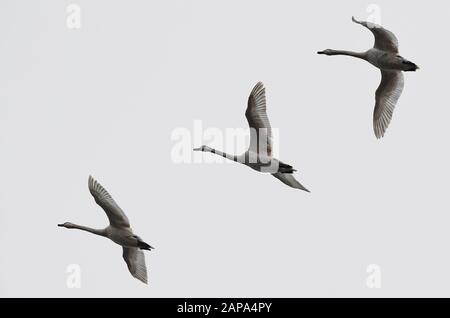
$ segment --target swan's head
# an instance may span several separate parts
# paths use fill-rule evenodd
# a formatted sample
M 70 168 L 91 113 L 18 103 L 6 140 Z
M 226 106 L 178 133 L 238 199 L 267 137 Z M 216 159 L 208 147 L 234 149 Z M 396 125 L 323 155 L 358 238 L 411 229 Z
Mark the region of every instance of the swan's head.
M 332 55 L 334 54 L 334 50 L 328 49 L 325 50 L 316 52 L 318 53 L 316 54 L 328 55 Z
M 74 228 L 74 224 L 69 222 L 66 222 L 62 224 L 58 224 L 59 227 L 72 228 Z
M 204 145 L 198 148 L 195 148 L 192 150 L 196 151 L 211 152 L 212 150 L 213 149 L 207 146 Z

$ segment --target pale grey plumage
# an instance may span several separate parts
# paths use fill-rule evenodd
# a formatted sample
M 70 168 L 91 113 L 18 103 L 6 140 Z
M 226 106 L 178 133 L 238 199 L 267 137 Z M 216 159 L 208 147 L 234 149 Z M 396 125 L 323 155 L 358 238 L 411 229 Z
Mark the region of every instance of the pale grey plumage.
M 376 103 L 374 111 L 373 122 L 374 131 L 377 138 L 382 138 L 392 118 L 394 110 L 398 100 L 400 97 L 404 87 L 404 78 L 401 71 L 397 71 L 381 70 L 382 77 L 381 82 L 376 92 Z
M 129 227 L 130 225 L 129 221 L 127 217 L 122 210 L 103 186 L 99 183 L 91 176 L 89 176 L 88 183 L 89 190 L 94 198 L 96 203 L 104 210 L 110 222 L 110 224 L 119 227 Z
M 375 38 L 374 48 L 383 51 L 394 53 L 399 53 L 399 45 L 397 37 L 390 31 L 377 24 L 363 21 L 359 21 L 352 17 L 352 21 L 356 23 L 364 26 L 370 30 L 373 34 Z
M 251 131 L 249 151 L 257 153 L 261 153 L 260 148 L 264 146 L 268 156 L 272 156 L 272 131 L 266 110 L 266 104 L 265 89 L 262 83 L 258 82 L 253 89 L 248 99 L 248 105 L 245 114 Z
M 133 234 L 128 218 L 105 188 L 93 178 L 89 176 L 88 184 L 89 190 L 98 205 L 103 208 L 109 220 L 110 225 L 104 229 L 95 229 L 67 222 L 62 224 L 57 225 L 71 229 L 80 229 L 98 235 L 106 237 L 123 247 L 123 257 L 132 276 L 147 284 L 147 271 L 145 263 L 145 256 L 141 249 L 151 250 L 153 248 L 142 240 L 139 236 Z
M 123 257 L 132 276 L 136 278 L 146 284 L 148 283 L 147 276 L 147 270 L 145 262 L 145 256 L 142 250 L 137 248 L 123 247 Z
M 373 34 L 375 38 L 375 42 L 373 48 L 361 53 L 338 50 L 326 50 L 318 52 L 319 54 L 334 55 L 346 55 L 364 59 L 381 70 L 381 81 L 376 93 L 376 100 L 373 118 L 373 126 L 374 132 L 377 138 L 383 137 L 391 121 L 395 107 L 402 93 L 404 86 L 404 80 L 402 71 L 416 71 L 418 66 L 398 55 L 399 49 L 398 38 L 390 31 L 385 29 L 379 25 L 372 23 L 359 21 L 352 17 L 352 21 L 369 29 Z
M 249 149 L 243 154 L 239 156 L 231 155 L 206 146 L 193 149 L 196 151 L 201 151 L 210 152 L 234 161 L 244 164 L 257 171 L 265 173 L 270 173 L 285 184 L 293 188 L 309 191 L 296 180 L 292 174 L 295 170 L 293 167 L 280 161 L 272 156 L 272 129 L 266 111 L 266 101 L 264 85 L 259 81 L 252 90 L 248 99 L 247 108 L 245 113 L 250 129 L 250 142 Z

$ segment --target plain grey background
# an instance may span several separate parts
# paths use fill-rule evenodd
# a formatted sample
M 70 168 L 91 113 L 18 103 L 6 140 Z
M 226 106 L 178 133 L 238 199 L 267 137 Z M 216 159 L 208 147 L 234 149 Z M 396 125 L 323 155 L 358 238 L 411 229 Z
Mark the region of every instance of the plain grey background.
M 405 73 L 405 87 L 385 139 L 376 141 L 372 128 L 374 94 L 380 80 L 380 72 L 366 62 L 348 58 L 318 56 L 316 51 L 330 47 L 363 51 L 374 45 L 371 32 L 351 22 L 351 16 L 367 19 L 367 1 L 210 1 L 110 1 L 33 1 L 3 0 L 0 5 L 0 230 L 0 296 L 71 297 L 313 297 L 450 296 L 449 218 L 448 187 L 449 182 L 448 119 L 448 22 L 450 6 L 447 1 L 375 1 L 381 9 L 381 23 L 399 37 L 401 54 L 422 67 L 417 73 Z M 258 80 L 266 83 L 268 112 L 273 127 L 280 129 L 280 159 L 297 167 L 299 180 L 313 192 L 309 194 L 286 187 L 278 181 L 237 164 L 173 164 L 171 134 L 176 127 L 192 128 L 194 120 L 202 119 L 205 128 L 248 127 L 244 115 L 248 93 Z M 121 248 L 108 240 L 85 233 L 58 228 L 55 224 L 67 221 L 103 228 L 108 221 L 87 190 L 87 180 L 89 173 L 99 180 L 127 213 L 135 231 L 157 249 L 146 255 L 150 284 L 146 286 L 131 277 L 121 257 Z M 81 6 L 81 30 L 66 28 L 67 7 L 71 2 Z M 382 289 L 369 289 L 366 284 L 368 264 L 380 265 Z M 66 288 L 68 264 L 81 265 L 81 289 Z

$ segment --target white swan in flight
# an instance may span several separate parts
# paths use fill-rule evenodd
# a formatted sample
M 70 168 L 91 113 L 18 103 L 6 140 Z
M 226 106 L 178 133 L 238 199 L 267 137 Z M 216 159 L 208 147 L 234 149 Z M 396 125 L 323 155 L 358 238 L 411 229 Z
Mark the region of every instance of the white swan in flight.
M 90 192 L 94 198 L 96 203 L 106 212 L 110 225 L 104 229 L 93 229 L 88 227 L 75 224 L 68 222 L 62 224 L 58 224 L 58 226 L 70 229 L 77 229 L 85 231 L 108 238 L 119 245 L 123 247 L 123 257 L 132 276 L 147 284 L 147 271 L 145 263 L 145 257 L 142 250 L 150 250 L 154 248 L 146 243 L 138 236 L 133 234 L 128 218 L 123 211 L 117 204 L 109 193 L 93 178 L 89 176 L 88 184 Z
M 375 35 L 375 42 L 374 47 L 365 52 L 361 53 L 341 50 L 334 50 L 328 49 L 323 51 L 319 51 L 318 54 L 333 55 L 347 55 L 365 60 L 381 70 L 381 82 L 376 92 L 376 101 L 373 118 L 373 126 L 376 137 L 379 139 L 383 137 L 390 123 L 395 107 L 404 87 L 404 78 L 402 72 L 415 71 L 420 68 L 415 64 L 398 55 L 399 51 L 398 41 L 393 33 L 376 24 L 358 21 L 352 16 L 352 21 L 369 29 Z
M 262 83 L 258 82 L 254 87 L 248 99 L 248 106 L 245 114 L 250 128 L 250 145 L 248 150 L 243 154 L 238 156 L 225 153 L 204 145 L 199 148 L 195 148 L 194 151 L 210 152 L 236 162 L 244 164 L 257 171 L 265 173 L 270 173 L 285 184 L 293 188 L 299 189 L 310 192 L 294 178 L 293 174 L 296 170 L 291 166 L 282 162 L 277 159 L 272 157 L 272 137 L 271 126 L 266 111 L 266 104 L 265 89 Z

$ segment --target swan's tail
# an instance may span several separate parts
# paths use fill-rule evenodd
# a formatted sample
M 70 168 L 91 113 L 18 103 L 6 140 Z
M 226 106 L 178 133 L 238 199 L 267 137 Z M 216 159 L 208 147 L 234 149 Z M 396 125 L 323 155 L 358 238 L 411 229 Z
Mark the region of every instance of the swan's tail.
M 149 250 L 149 251 L 155 248 L 151 246 L 145 242 L 141 241 L 138 241 L 138 248 L 145 250 Z
M 414 72 L 418 70 L 420 68 L 416 64 L 410 61 L 406 60 L 403 61 L 404 67 L 404 71 L 407 72 Z
M 282 162 L 279 162 L 279 165 L 278 172 L 291 174 L 295 172 L 296 170 L 290 165 L 286 164 Z

